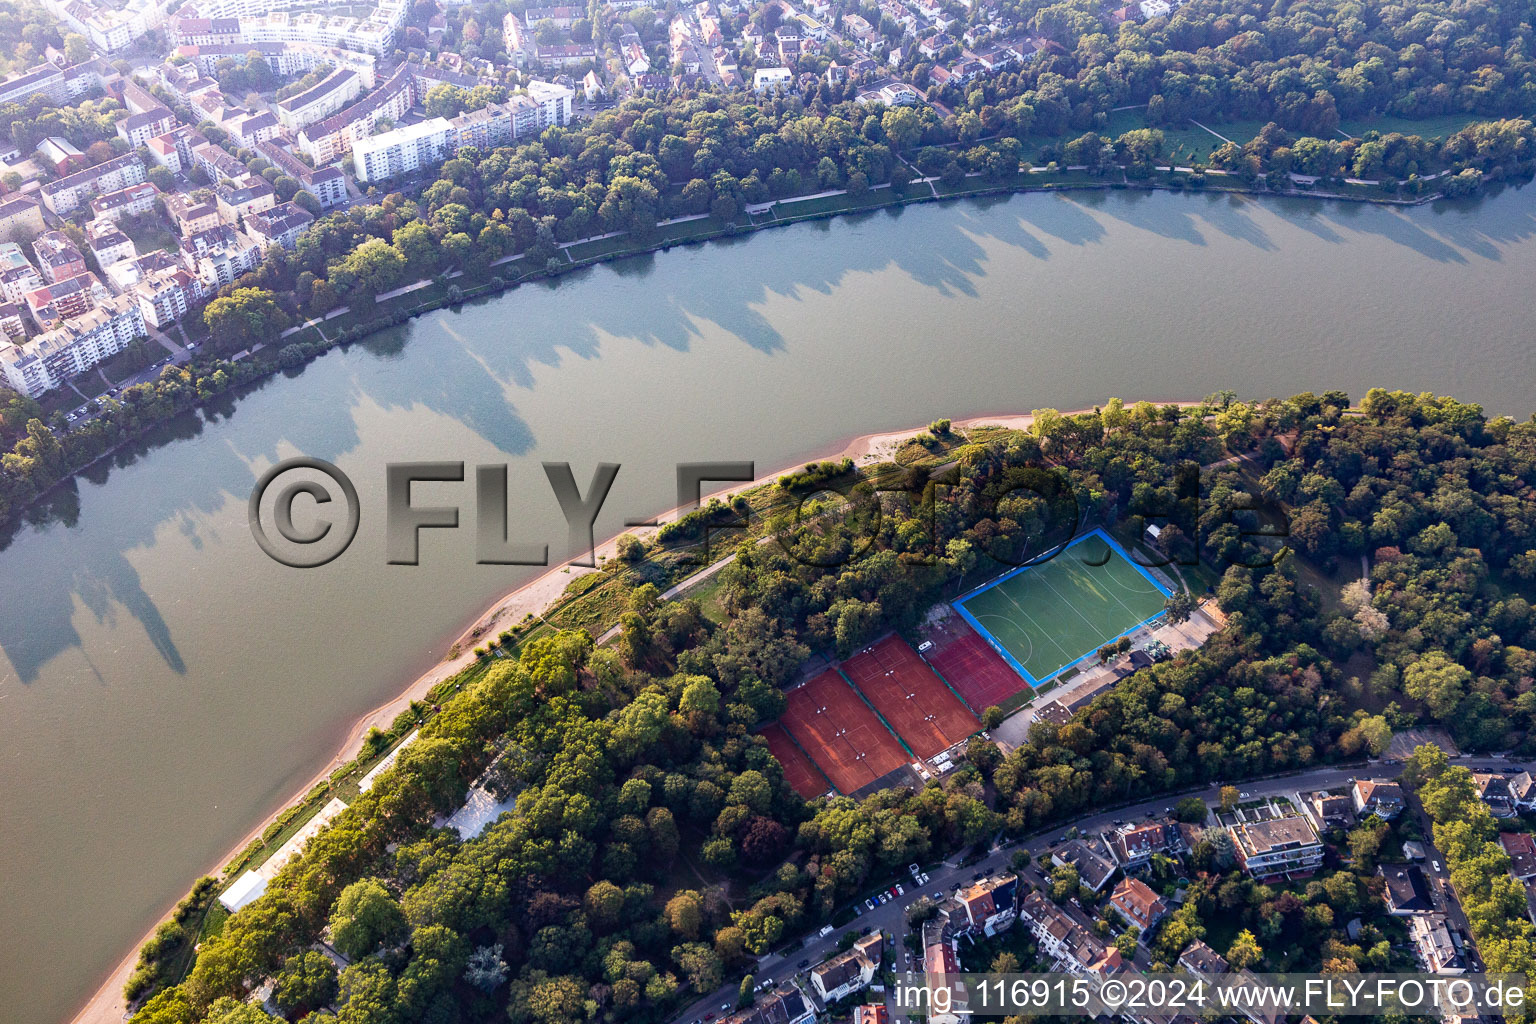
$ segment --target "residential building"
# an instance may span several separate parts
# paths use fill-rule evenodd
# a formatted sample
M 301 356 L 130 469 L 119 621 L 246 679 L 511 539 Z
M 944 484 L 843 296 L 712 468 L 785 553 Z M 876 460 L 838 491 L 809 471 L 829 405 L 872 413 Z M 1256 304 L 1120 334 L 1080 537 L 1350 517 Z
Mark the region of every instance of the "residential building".
M 159 271 L 138 281 L 133 287 L 132 293 L 147 325 L 162 330 L 187 314 L 195 291 L 193 278 L 188 271 L 181 269 Z
M 1512 799 L 1518 811 L 1536 811 L 1536 779 L 1528 772 L 1523 771 L 1509 777 L 1508 783 Z
M 1501 774 L 1473 772 L 1473 780 L 1480 797 L 1495 817 L 1506 818 L 1516 816 L 1514 797 L 1510 787 L 1508 778 Z
M 153 209 L 160 194 L 158 188 L 151 182 L 143 182 L 103 194 L 93 199 L 90 204 L 93 218 L 105 218 L 114 222 L 125 216 L 137 216 L 147 213 Z
M 1307 816 L 1317 831 L 1322 832 L 1329 829 L 1349 826 L 1355 819 L 1354 807 L 1349 794 L 1319 790 L 1300 794 L 1302 813 Z
M 1518 880 L 1525 881 L 1536 877 L 1536 838 L 1529 833 L 1499 833 L 1499 842 L 1510 858 L 1511 862 L 1509 873 Z
M 890 1024 L 890 1018 L 888 1010 L 884 1003 L 872 1003 L 855 1006 L 853 1016 L 853 1024 Z
M 753 1007 L 720 1018 L 718 1024 L 806 1024 L 816 1018 L 814 1008 L 800 990 L 789 984 L 760 997 Z
M 1394 781 L 1376 779 L 1372 780 L 1362 780 L 1355 781 L 1351 791 L 1353 808 L 1358 816 L 1363 817 L 1373 815 L 1385 819 L 1395 818 L 1402 810 L 1404 805 L 1403 793 L 1399 784 Z
M 215 201 L 222 219 L 234 224 L 243 216 L 269 210 L 276 204 L 276 194 L 272 186 L 259 176 L 248 174 L 232 185 L 221 184 L 215 188 Z
M 162 271 L 178 269 L 182 265 L 178 256 L 165 250 L 154 250 L 129 260 L 120 261 L 105 268 L 106 276 L 119 291 L 127 291 L 142 280 Z
M 760 94 L 770 92 L 780 88 L 786 89 L 790 88 L 793 78 L 793 73 L 790 68 L 780 67 L 762 67 L 755 71 L 753 81 L 753 91 Z
M 26 294 L 37 289 L 45 286 L 46 282 L 30 263 L 23 261 L 22 266 L 7 266 L 0 269 L 0 294 L 7 303 L 19 305 L 24 304 Z
M 11 103 L 23 103 L 32 96 L 42 94 L 60 104 L 67 99 L 65 72 L 59 66 L 51 62 L 45 62 L 0 81 L 0 104 Z
M 42 0 L 42 5 L 73 31 L 85 36 L 96 51 L 110 54 L 126 49 L 136 40 L 162 25 L 165 19 L 165 8 L 162 0 L 129 0 L 125 3 L 98 6 L 91 0 Z
M 229 225 L 222 224 L 192 236 L 182 254 L 197 279 L 199 290 L 206 294 L 231 283 L 238 277 L 255 269 L 259 265 L 262 249 L 254 240 Z
M 246 3 L 223 4 L 215 0 L 197 0 L 197 4 L 184 6 L 166 22 L 172 46 L 239 45 L 270 43 L 287 44 L 300 43 L 385 56 L 394 51 L 405 26 L 405 4 L 389 0 L 379 3 L 365 17 L 357 18 L 310 12 L 294 13 Z M 231 15 L 218 12 L 241 9 L 242 13 Z
M 256 149 L 283 173 L 298 180 L 304 189 L 316 198 L 326 210 L 343 203 L 347 200 L 346 176 L 339 168 L 329 167 L 314 169 L 274 142 L 259 142 Z
M 136 247 L 130 238 L 110 219 L 98 219 L 90 222 L 86 227 L 87 243 L 99 266 L 103 269 L 123 260 L 133 259 L 137 254 Z
M 163 167 L 174 173 L 181 172 L 184 168 L 178 149 L 170 135 L 162 135 L 149 139 L 144 145 L 149 152 L 152 160 L 157 166 Z
M 220 224 L 220 213 L 218 205 L 210 190 L 200 190 L 189 194 L 177 192 L 167 194 L 165 198 L 166 211 L 170 219 L 184 238 L 207 230 Z
M 16 195 L 0 201 L 0 240 L 8 242 L 29 241 L 41 233 L 45 226 L 40 203 L 30 196 Z
M 1073 840 L 1052 853 L 1052 863 L 1058 866 L 1070 865 L 1078 871 L 1080 882 L 1094 892 L 1100 892 L 1117 868 L 1112 851 L 1098 838 L 1084 838 Z
M 152 138 L 162 135 L 172 129 L 176 123 L 175 115 L 165 106 L 158 106 L 150 110 L 134 114 L 116 123 L 117 134 L 124 139 L 133 147 L 143 146 Z
M 1465 973 L 1466 967 L 1462 954 L 1453 938 L 1444 914 L 1414 914 L 1409 920 L 1409 935 L 1419 959 L 1428 971 L 1439 974 L 1456 975 Z
M 810 984 L 824 1004 L 836 1002 L 864 989 L 870 985 L 879 969 L 883 948 L 882 935 L 878 931 L 862 937 L 852 949 L 837 955 L 812 968 L 810 972 Z
M 504 16 L 502 25 L 504 46 L 514 65 L 521 68 L 526 66 L 532 53 L 531 39 L 520 17 L 515 13 L 509 13 Z
M 1183 951 L 1177 962 L 1179 967 L 1196 975 L 1211 976 L 1227 973 L 1229 969 L 1227 961 L 1201 940 L 1196 939 Z
M 447 118 L 435 117 L 356 141 L 353 147 L 354 172 L 359 183 L 370 183 L 414 173 L 442 161 L 449 150 L 454 134 Z
M 1110 955 L 1114 953 L 1114 963 L 1118 963 L 1118 952 L 1107 946 L 1093 931 L 1088 922 L 1078 919 L 1066 909 L 1053 903 L 1037 890 L 1027 896 L 1020 905 L 1019 918 L 1036 938 L 1040 955 L 1050 960 L 1056 969 L 1083 976 L 1107 966 Z
M 336 114 L 301 129 L 298 138 L 298 146 L 317 167 L 330 163 L 350 152 L 357 141 L 372 136 L 380 121 L 398 122 L 416 101 L 415 81 L 408 63 L 402 65 L 382 84 L 367 96 Z
M 8 303 L 0 303 L 0 336 L 0 344 L 7 340 L 14 343 L 24 341 L 27 336 L 26 324 L 21 314 L 23 310 L 18 304 Z
M 1421 869 L 1417 865 L 1403 864 L 1383 864 L 1378 867 L 1378 875 L 1383 878 L 1385 885 L 1383 896 L 1390 914 L 1403 917 L 1433 911 L 1431 896 Z
M 200 90 L 206 87 L 204 83 L 218 84 L 205 76 L 216 76 L 220 61 L 228 59 L 245 60 L 253 52 L 264 60 L 275 75 L 282 77 L 301 77 L 318 69 L 349 70 L 359 75 L 361 89 L 370 89 L 375 85 L 377 59 L 372 54 L 300 41 L 288 42 L 183 44 L 174 49 L 173 56 L 186 62 L 181 66 L 195 73 L 193 78 L 166 84 L 186 98 L 188 89 Z M 161 70 L 162 80 L 177 73 Z
M 977 881 L 959 890 L 955 898 L 962 909 L 966 926 L 969 930 L 992 936 L 1008 929 L 1016 921 L 1019 878 L 1010 872 L 1001 872 L 995 875 Z
M 533 79 L 526 86 L 527 97 L 537 106 L 536 117 L 540 126 L 536 131 L 541 132 L 548 127 L 569 125 L 572 115 L 572 106 L 575 94 L 574 89 L 558 84 Z
M 278 116 L 268 109 L 249 115 L 235 118 L 228 122 L 226 126 L 232 135 L 244 146 L 251 147 L 260 142 L 275 138 L 282 131 Z
M 145 166 L 136 154 L 128 154 L 75 173 L 43 186 L 41 190 L 43 203 L 56 215 L 66 216 L 100 194 L 124 188 L 145 181 Z
M 47 283 L 55 283 L 82 274 L 87 270 L 83 255 L 70 239 L 61 231 L 53 230 L 39 236 L 31 243 L 36 263 Z
M 516 137 L 512 105 L 492 104 L 478 110 L 466 112 L 449 120 L 450 134 L 449 154 L 465 147 L 473 147 L 485 152 L 510 142 Z M 524 100 L 531 106 L 532 100 Z
M 1125 878 L 1117 885 L 1111 894 L 1109 902 L 1126 920 L 1137 927 L 1143 936 L 1149 935 L 1155 927 L 1167 914 L 1169 909 L 1166 901 L 1139 878 Z
M 1244 822 L 1230 826 L 1226 829 L 1233 837 L 1239 864 L 1252 877 L 1265 878 L 1309 872 L 1322 865 L 1323 846 L 1311 824 L 1299 815 L 1293 814 L 1262 821 Z
M 1154 854 L 1167 852 L 1177 840 L 1177 831 L 1165 822 L 1149 822 L 1139 825 L 1133 825 L 1118 830 L 1112 838 L 1111 847 L 1121 866 L 1128 871 L 1141 867 L 1150 862 Z
M 83 272 L 75 276 L 35 289 L 24 296 L 24 300 L 34 321 L 45 331 L 53 330 L 66 320 L 81 316 L 109 297 L 110 293 L 92 273 Z
M 275 205 L 267 211 L 248 214 L 244 222 L 247 233 L 264 247 L 276 246 L 293 250 L 300 235 L 313 223 L 314 217 L 307 211 L 290 202 Z
M 363 86 L 362 78 L 352 70 L 339 69 L 334 71 L 313 87 L 277 103 L 278 118 L 283 126 L 294 132 L 340 112 L 361 93 Z
M 526 25 L 533 26 L 545 21 L 553 22 L 556 27 L 562 30 L 569 30 L 575 22 L 588 16 L 586 7 L 568 6 L 545 6 L 526 8 L 524 19 Z
M 101 306 L 21 345 L 0 346 L 0 371 L 12 388 L 29 397 L 35 398 L 120 351 L 146 332 L 142 315 L 136 303 L 128 295 L 108 298 Z

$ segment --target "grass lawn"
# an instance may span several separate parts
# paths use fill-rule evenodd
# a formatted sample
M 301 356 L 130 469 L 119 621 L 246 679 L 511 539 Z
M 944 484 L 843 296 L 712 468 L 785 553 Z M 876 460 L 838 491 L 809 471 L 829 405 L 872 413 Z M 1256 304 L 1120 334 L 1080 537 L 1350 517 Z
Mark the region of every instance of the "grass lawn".
M 869 190 L 859 195 L 844 194 L 788 203 L 781 203 L 773 208 L 772 213 L 779 222 L 787 222 L 810 216 L 819 216 L 835 212 L 873 208 L 890 204 L 898 198 L 891 189 Z M 914 194 L 920 195 L 919 186 L 908 186 Z
M 1396 132 L 1405 135 L 1418 135 L 1426 139 L 1442 139 L 1454 134 L 1472 123 L 1489 118 L 1471 114 L 1460 113 L 1415 119 L 1386 116 L 1341 122 L 1340 131 L 1351 136 L 1361 136 L 1372 129 L 1385 134 Z
M 101 372 L 112 381 L 119 382 L 133 374 L 148 367 L 167 354 L 157 342 L 149 341 L 132 343 L 124 350 L 112 356 L 99 365 Z
M 119 221 L 119 227 L 133 242 L 138 252 L 142 254 L 159 249 L 175 252 L 179 247 L 177 235 L 164 219 L 152 213 L 148 213 L 142 216 L 124 216 Z

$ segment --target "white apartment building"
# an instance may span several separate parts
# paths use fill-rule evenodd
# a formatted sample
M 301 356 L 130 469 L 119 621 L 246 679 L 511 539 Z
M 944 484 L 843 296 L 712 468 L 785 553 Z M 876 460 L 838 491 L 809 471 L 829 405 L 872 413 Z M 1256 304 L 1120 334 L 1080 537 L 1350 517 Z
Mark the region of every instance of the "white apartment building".
M 338 113 L 304 128 L 298 135 L 298 147 L 318 167 L 328 164 L 349 153 L 358 140 L 372 137 L 379 121 L 398 122 L 415 103 L 416 93 L 413 76 L 408 65 L 402 65 L 378 88 L 359 101 Z
M 100 305 L 21 345 L 12 343 L 0 346 L 0 372 L 13 389 L 35 399 L 73 376 L 86 371 L 123 349 L 134 340 L 147 334 L 141 308 L 132 296 L 121 295 L 109 298 Z
M 358 140 L 352 148 L 356 180 L 365 184 L 413 173 L 441 162 L 466 145 L 486 150 L 525 137 L 536 136 L 549 127 L 569 123 L 574 89 L 534 80 L 528 84 L 527 93 L 513 96 L 503 105 L 492 104 L 480 110 L 465 113 L 451 120 L 437 117 Z
M 310 12 L 297 14 L 263 7 L 263 12 L 231 16 L 210 14 L 215 8 L 208 4 L 183 7 L 168 23 L 173 46 L 266 43 L 304 43 L 383 56 L 394 52 L 404 28 L 406 11 L 403 3 L 390 2 L 378 5 L 364 18 L 333 16 Z
M 201 292 L 207 294 L 231 283 L 242 275 L 255 269 L 260 263 L 262 248 L 256 241 L 228 225 L 221 225 L 193 236 L 182 253 L 196 279 Z
M 271 43 L 232 43 L 184 44 L 175 48 L 174 56 L 183 58 L 194 67 L 199 74 L 207 76 L 216 75 L 219 62 L 226 59 L 244 60 L 252 51 L 261 56 L 276 75 L 283 77 L 301 76 L 322 67 L 351 71 L 358 75 L 364 89 L 373 88 L 376 77 L 376 58 L 369 53 L 305 42 Z M 201 88 L 195 81 L 178 88 L 167 81 L 168 86 L 179 92 L 187 88 Z M 211 35 L 223 35 L 209 31 Z
M 88 244 L 99 265 L 104 269 L 120 261 L 132 259 L 137 255 L 136 247 L 130 238 L 111 219 L 98 219 L 90 222 L 86 228 Z
M 84 36 L 98 52 L 114 53 L 128 47 L 136 40 L 165 23 L 167 6 L 164 0 L 130 0 L 120 8 L 99 6 L 86 0 L 43 0 L 43 6 L 72 30 Z
M 573 89 L 553 83 L 534 80 L 529 82 L 526 88 L 527 94 L 541 109 L 542 124 L 539 131 L 552 126 L 564 126 L 570 123 L 575 92 Z
M 163 328 L 175 322 L 188 312 L 193 286 L 193 278 L 187 271 L 178 269 L 160 271 L 141 280 L 133 286 L 132 294 L 146 324 L 156 328 Z
M 127 154 L 91 168 L 80 171 L 43 186 L 41 192 L 43 202 L 55 215 L 66 216 L 97 195 L 122 189 L 146 181 L 144 163 L 134 154 Z
M 356 179 L 361 183 L 375 182 L 409 174 L 443 161 L 455 135 L 447 118 L 435 117 L 357 141 L 352 148 Z
M 311 124 L 340 112 L 362 93 L 363 81 L 353 70 L 336 70 L 310 89 L 277 103 L 277 115 L 283 126 L 295 132 Z

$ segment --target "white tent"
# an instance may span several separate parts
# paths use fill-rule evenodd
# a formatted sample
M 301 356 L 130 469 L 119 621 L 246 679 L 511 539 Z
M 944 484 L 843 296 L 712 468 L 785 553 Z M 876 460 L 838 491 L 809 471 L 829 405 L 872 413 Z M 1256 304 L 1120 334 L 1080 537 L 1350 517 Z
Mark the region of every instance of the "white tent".
M 268 881 L 256 872 L 248 870 L 227 890 L 219 896 L 219 902 L 231 912 L 237 911 L 260 897 L 265 891 Z

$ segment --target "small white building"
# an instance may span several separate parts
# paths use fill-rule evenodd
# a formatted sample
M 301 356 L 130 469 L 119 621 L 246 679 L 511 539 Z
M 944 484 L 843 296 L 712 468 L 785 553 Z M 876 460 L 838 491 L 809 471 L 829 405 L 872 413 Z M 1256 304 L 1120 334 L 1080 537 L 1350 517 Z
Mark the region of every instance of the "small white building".
M 757 69 L 754 74 L 753 85 L 754 92 L 760 94 L 770 92 L 781 87 L 788 89 L 793 81 L 793 73 L 789 68 L 774 67 Z

